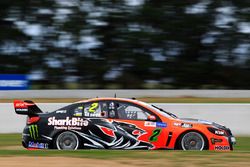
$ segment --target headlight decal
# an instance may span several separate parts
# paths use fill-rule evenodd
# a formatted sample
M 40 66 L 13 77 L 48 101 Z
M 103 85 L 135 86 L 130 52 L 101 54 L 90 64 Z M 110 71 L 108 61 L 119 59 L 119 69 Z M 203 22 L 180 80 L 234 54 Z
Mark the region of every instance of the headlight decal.
M 212 133 L 219 136 L 226 136 L 227 135 L 225 131 L 220 129 L 217 129 L 212 127 L 208 127 L 208 130 Z

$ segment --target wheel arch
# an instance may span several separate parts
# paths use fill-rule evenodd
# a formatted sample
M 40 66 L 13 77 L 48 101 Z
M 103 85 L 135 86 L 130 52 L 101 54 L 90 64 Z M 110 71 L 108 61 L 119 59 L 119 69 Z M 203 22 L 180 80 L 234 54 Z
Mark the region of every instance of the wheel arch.
M 190 129 L 183 131 L 177 138 L 174 145 L 174 149 L 178 149 L 176 150 L 180 149 L 180 143 L 181 139 L 183 136 L 184 135 L 189 132 L 196 132 L 200 134 L 201 134 L 205 141 L 205 145 L 204 150 L 208 150 L 209 148 L 209 141 L 207 137 L 204 133 L 199 130 L 195 129 Z

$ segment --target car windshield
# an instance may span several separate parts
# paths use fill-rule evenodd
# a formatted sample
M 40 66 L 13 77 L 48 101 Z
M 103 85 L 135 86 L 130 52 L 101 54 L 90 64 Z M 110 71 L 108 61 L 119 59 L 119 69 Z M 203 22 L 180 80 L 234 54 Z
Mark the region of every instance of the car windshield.
M 169 117 L 170 116 L 174 118 L 178 118 L 177 117 L 175 114 L 165 111 L 165 110 L 154 105 L 150 105 L 153 107 L 156 109 L 157 109 L 157 112 L 158 110 L 161 114 L 166 115 L 166 113 Z
M 178 118 L 175 114 L 165 111 L 165 110 L 154 105 L 146 104 L 148 103 L 140 102 L 142 103 L 148 107 L 151 108 L 162 115 L 166 117 Z

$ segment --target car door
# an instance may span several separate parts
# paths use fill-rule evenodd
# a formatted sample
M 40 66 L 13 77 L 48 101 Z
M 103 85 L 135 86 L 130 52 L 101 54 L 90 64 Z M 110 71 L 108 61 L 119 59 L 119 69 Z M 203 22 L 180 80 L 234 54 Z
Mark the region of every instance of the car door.
M 150 143 L 138 140 L 137 138 L 143 130 L 132 124 L 127 122 L 123 122 L 117 121 L 117 109 L 115 103 L 112 101 L 97 101 L 84 104 L 83 116 L 88 120 L 88 126 L 84 128 L 84 132 L 80 135 L 84 138 L 84 146 L 87 147 L 94 148 L 117 149 L 146 149 L 154 147 Z
M 109 117 L 111 119 L 118 124 L 120 124 L 119 128 L 120 127 L 126 131 L 128 136 L 130 136 L 132 141 L 136 140 L 142 144 L 143 145 L 149 144 L 148 147 L 150 149 L 155 149 L 164 148 L 166 147 L 167 135 L 167 127 L 166 123 L 161 122 L 160 118 L 156 115 L 150 111 L 143 107 L 137 104 L 129 102 L 117 101 L 111 101 L 108 103 Z M 156 118 L 156 120 L 149 120 L 148 118 L 152 117 L 152 116 Z
M 91 101 L 93 102 L 88 102 L 83 104 L 80 109 L 80 112 L 77 108 L 74 112 L 75 117 L 76 116 L 81 116 L 83 119 L 87 121 L 87 125 L 83 127 L 80 135 L 82 138 L 84 143 L 84 147 L 87 148 L 99 148 L 104 149 L 112 147 L 113 143 L 115 139 L 114 130 L 115 132 L 115 126 L 108 120 L 108 116 L 107 103 L 104 101 Z

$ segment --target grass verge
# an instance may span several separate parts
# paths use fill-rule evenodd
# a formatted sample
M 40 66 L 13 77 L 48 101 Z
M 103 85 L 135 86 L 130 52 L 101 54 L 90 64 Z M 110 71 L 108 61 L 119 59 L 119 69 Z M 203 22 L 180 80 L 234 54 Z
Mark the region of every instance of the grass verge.
M 212 167 L 210 166 L 219 167 L 226 167 L 231 166 L 235 167 L 240 166 L 247 167 L 250 163 L 250 137 L 237 137 L 237 144 L 234 151 L 230 152 L 201 151 L 174 151 L 154 150 L 150 151 L 136 150 L 84 150 L 70 151 L 48 150 L 40 150 L 32 151 L 26 150 L 21 147 L 21 134 L 0 134 L 0 157 L 11 157 L 17 156 L 34 157 L 36 161 L 37 157 L 63 157 L 86 158 L 90 161 L 104 162 L 116 162 L 120 164 L 131 166 L 153 166 L 171 166 L 178 167 L 182 166 L 189 167 L 199 166 Z M 0 159 L 1 164 L 1 158 Z
M 175 154 L 181 154 L 186 155 L 186 153 L 190 154 L 191 155 L 208 155 L 217 154 L 221 152 L 205 151 L 200 152 L 194 151 L 189 151 L 185 152 L 181 151 L 163 151 L 165 150 L 159 151 L 139 151 L 111 150 L 113 151 L 107 150 L 89 150 L 69 151 L 47 150 L 28 151 L 23 148 L 21 148 L 21 134 L 0 134 L 0 155 L 3 156 L 3 155 L 8 156 L 16 155 L 47 156 L 59 156 L 63 155 L 70 156 L 91 157 L 100 158 L 105 158 L 110 157 L 108 158 L 117 157 L 137 157 L 137 155 L 140 155 L 149 152 L 151 152 L 150 156 L 152 156 L 161 157 L 161 153 L 164 152 L 171 152 Z M 228 155 L 240 153 L 245 153 L 250 155 L 250 137 L 236 137 L 237 141 L 237 143 L 234 148 L 235 148 L 233 152 L 231 152 Z M 15 148 L 19 148 L 20 149 L 15 149 Z

